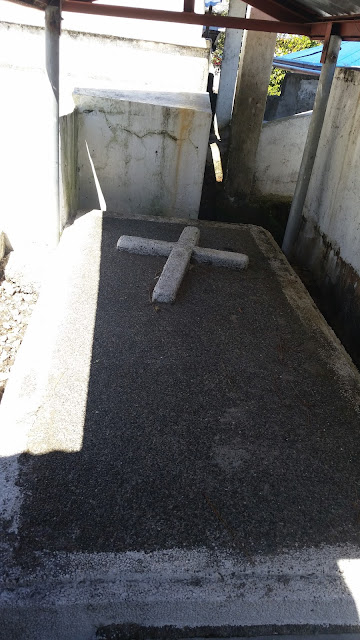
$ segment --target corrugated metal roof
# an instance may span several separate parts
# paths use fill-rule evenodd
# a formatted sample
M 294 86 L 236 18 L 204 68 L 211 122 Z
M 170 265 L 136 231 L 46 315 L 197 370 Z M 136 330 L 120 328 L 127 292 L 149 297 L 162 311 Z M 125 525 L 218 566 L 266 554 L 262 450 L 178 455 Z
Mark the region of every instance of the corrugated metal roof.
M 288 8 L 292 8 L 297 5 L 314 12 L 318 15 L 326 18 L 332 16 L 343 16 L 360 14 L 360 2 L 352 0 L 296 0 L 295 2 L 291 2 L 291 0 L 277 0 L 281 5 Z
M 321 65 L 320 60 L 323 46 L 322 45 L 310 48 L 280 56 L 274 57 L 274 65 L 281 68 L 285 68 L 289 70 L 307 72 L 314 72 L 316 75 L 320 73 Z M 360 42 L 343 41 L 341 47 L 338 59 L 337 66 L 342 67 L 351 67 L 360 68 Z

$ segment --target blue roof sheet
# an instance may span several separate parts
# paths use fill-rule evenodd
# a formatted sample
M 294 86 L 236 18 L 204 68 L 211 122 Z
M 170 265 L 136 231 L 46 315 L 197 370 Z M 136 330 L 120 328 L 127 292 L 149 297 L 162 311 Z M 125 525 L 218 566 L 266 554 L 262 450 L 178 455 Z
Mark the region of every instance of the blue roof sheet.
M 274 59 L 283 62 L 291 62 L 299 64 L 304 67 L 309 66 L 321 69 L 321 65 L 320 61 L 322 50 L 322 45 L 291 53 L 282 56 L 278 56 Z M 360 42 L 342 41 L 341 48 L 338 59 L 337 66 L 342 67 L 360 67 Z

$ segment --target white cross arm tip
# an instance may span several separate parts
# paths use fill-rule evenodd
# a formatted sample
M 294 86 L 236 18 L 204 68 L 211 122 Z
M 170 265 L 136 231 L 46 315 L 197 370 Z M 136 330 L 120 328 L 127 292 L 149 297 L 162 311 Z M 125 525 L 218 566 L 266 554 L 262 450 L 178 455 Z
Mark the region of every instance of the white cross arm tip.
M 122 235 L 117 242 L 117 250 L 144 255 L 165 256 L 169 256 L 174 244 L 170 242 L 132 236 Z
M 247 255 L 233 252 L 199 247 L 194 247 L 192 255 L 195 262 L 209 264 L 240 270 L 246 269 L 249 263 L 249 259 Z

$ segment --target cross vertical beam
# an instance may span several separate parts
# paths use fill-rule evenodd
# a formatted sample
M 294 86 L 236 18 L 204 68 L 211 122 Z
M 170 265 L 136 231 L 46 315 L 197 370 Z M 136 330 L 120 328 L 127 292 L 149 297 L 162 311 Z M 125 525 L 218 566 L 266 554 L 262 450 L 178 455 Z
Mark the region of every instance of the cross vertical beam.
M 49 85 L 49 96 L 50 130 L 48 140 L 50 172 L 50 190 L 49 214 L 51 217 L 49 224 L 48 244 L 53 248 L 57 246 L 60 236 L 60 201 L 59 146 L 59 55 L 61 23 L 61 0 L 51 0 L 45 11 L 45 47 L 46 69 Z
M 153 302 L 174 302 L 179 288 L 186 272 L 191 258 L 192 252 L 200 237 L 200 232 L 198 228 L 190 226 L 184 229 L 181 234 L 177 244 L 173 248 L 165 265 L 158 281 L 154 289 L 152 297 Z

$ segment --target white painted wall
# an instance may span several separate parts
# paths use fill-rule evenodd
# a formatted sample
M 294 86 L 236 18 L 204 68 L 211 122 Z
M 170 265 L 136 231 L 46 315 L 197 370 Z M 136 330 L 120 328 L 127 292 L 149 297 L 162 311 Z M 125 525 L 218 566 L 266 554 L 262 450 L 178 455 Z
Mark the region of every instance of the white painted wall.
M 305 236 L 323 234 L 335 252 L 360 275 L 360 176 L 359 172 L 360 162 L 360 71 L 353 69 L 337 69 L 334 80 L 319 146 L 304 208 L 304 215 L 308 223 L 302 232 Z
M 203 39 L 199 39 L 197 47 L 185 46 L 76 32 L 63 30 L 61 38 L 61 95 L 63 108 L 66 112 L 72 104 L 72 92 L 76 86 L 118 89 L 125 88 L 160 91 L 178 91 L 199 92 L 206 91 L 208 75 L 210 50 L 209 43 Z M 26 71 L 44 70 L 44 51 L 45 43 L 44 28 L 0 22 L 0 67 Z M 37 12 L 42 19 L 44 14 Z
M 51 227 L 49 212 L 49 204 L 53 201 L 51 197 L 51 175 L 47 139 L 52 126 L 47 107 L 47 100 L 51 90 L 44 73 L 40 70 L 19 70 L 15 72 L 10 68 L 0 67 L 0 83 L 3 90 L 0 105 L 1 138 L 0 155 L 1 195 L 0 218 L 0 230 L 4 231 L 12 247 L 26 251 L 35 245 L 46 247 Z M 62 221 L 64 225 L 74 205 L 72 195 L 62 192 Z M 68 163 L 74 163 L 75 150 L 70 136 L 68 140 Z M 71 115 L 68 122 L 63 121 L 62 128 L 63 134 L 68 124 L 70 129 L 75 125 Z
M 79 207 L 83 209 L 99 208 L 134 215 L 159 215 L 171 217 L 197 218 L 201 195 L 211 120 L 209 94 L 164 93 L 160 94 L 136 91 L 124 92 L 89 90 L 78 90 L 73 97 L 78 110 L 79 126 Z
M 63 20 L 62 25 L 63 29 L 76 31 L 111 35 L 135 39 L 140 39 L 194 46 L 199 46 L 202 33 L 202 26 L 128 19 L 63 12 Z M 5 0 L 0 0 L 0 20 L 5 21 L 37 26 L 43 26 L 43 12 L 38 10 L 13 4 Z M 172 11 L 183 11 L 183 0 L 106 0 L 106 4 L 112 4 Z M 195 0 L 195 12 L 204 14 L 204 0 Z
M 254 179 L 252 190 L 252 195 L 268 198 L 291 200 L 293 196 L 312 112 L 306 112 L 285 118 L 263 123 L 257 151 Z

